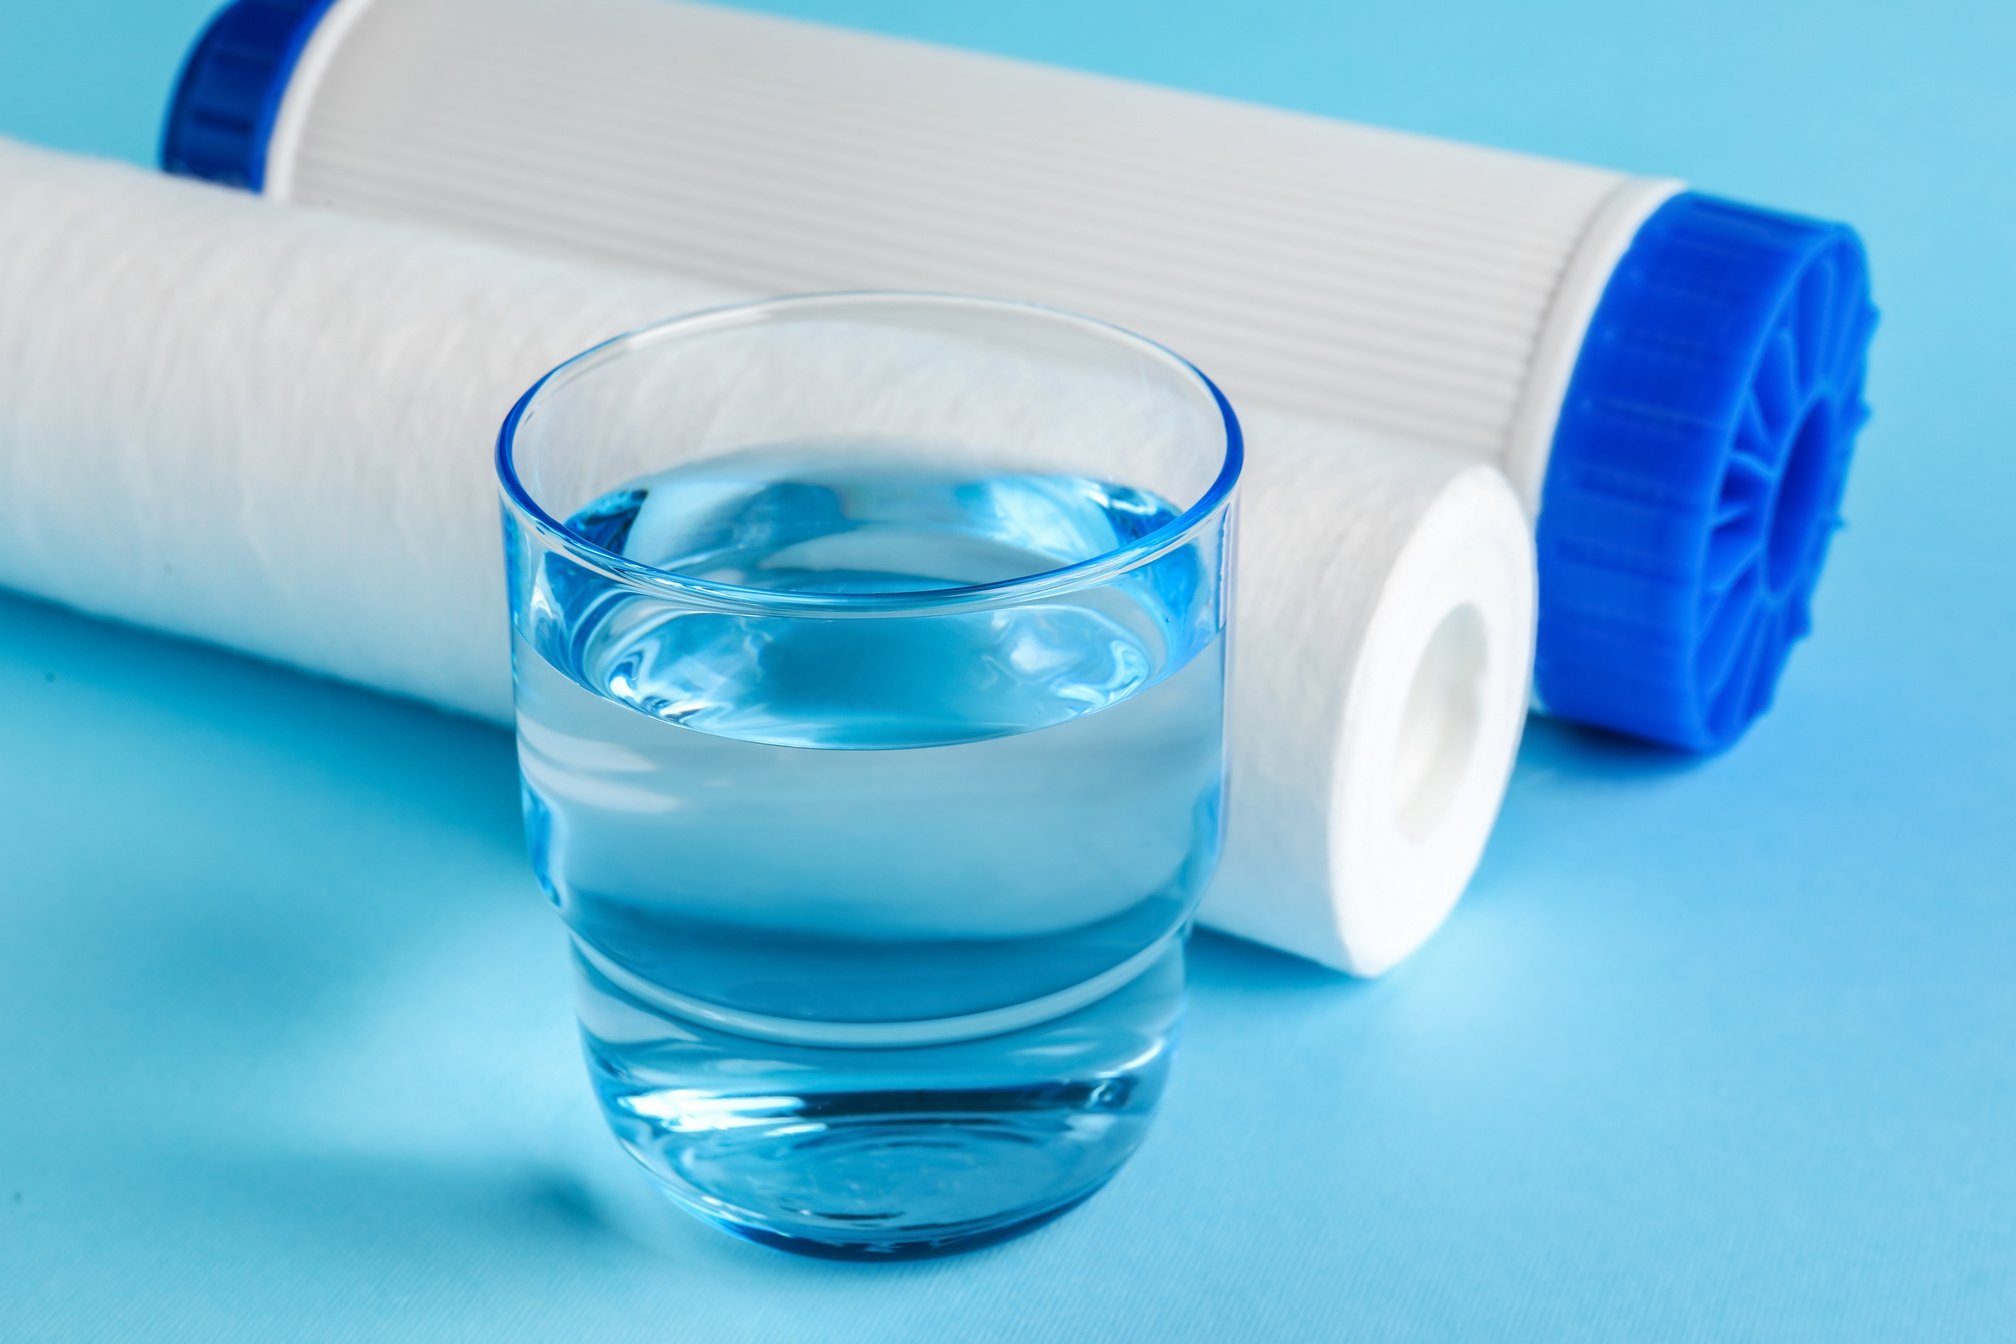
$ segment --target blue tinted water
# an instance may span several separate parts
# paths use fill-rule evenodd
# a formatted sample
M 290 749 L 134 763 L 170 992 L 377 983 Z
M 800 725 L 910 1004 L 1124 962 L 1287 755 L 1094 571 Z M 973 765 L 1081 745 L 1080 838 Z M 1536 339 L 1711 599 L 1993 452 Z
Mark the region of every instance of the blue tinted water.
M 1200 603 L 1194 561 L 1184 552 L 1119 581 L 1033 603 L 921 616 L 781 617 L 674 608 L 550 559 L 521 620 L 515 653 L 528 830 L 541 879 L 573 931 L 588 1051 L 605 1109 L 624 1143 L 675 1194 L 742 1232 L 802 1247 L 889 1253 L 962 1244 L 1051 1213 L 1095 1189 L 1137 1144 L 1163 1077 L 1181 997 L 1181 934 L 1216 858 L 1220 821 L 1223 643 Z M 1095 555 L 1158 528 L 1174 515 L 1161 500 L 1080 479 L 946 474 L 888 454 L 831 449 L 746 455 L 637 482 L 580 511 L 569 525 L 609 549 L 661 568 L 750 587 L 801 592 L 908 592 L 1010 579 Z

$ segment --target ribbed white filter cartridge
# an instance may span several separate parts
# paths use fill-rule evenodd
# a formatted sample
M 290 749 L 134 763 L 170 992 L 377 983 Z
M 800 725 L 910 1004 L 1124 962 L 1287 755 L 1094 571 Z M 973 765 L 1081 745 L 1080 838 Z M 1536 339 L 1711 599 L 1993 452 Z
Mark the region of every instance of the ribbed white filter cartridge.
M 777 291 L 883 286 L 993 293 L 1078 308 L 1151 334 L 1211 369 L 1233 398 L 1327 415 L 1500 459 L 1528 501 L 1535 499 L 1566 367 L 1609 268 L 1644 218 L 1676 185 L 775 18 L 661 0 L 343 0 L 324 20 L 293 83 L 269 150 L 264 190 L 282 199 L 433 219 L 560 248 L 706 275 L 737 288 Z
M 1764 706 L 1804 615 L 1860 409 L 1859 355 L 1868 312 L 1859 251 L 1846 231 L 1683 195 L 1676 184 L 787 20 L 657 0 L 243 0 L 221 16 L 193 57 L 169 127 L 166 161 L 178 170 L 259 187 L 277 198 L 434 222 L 764 293 L 890 287 L 996 294 L 1085 311 L 1158 338 L 1213 372 L 1236 403 L 1393 433 L 1500 465 L 1543 525 L 1539 692 L 1556 712 L 1700 750 L 1727 744 Z M 1815 308 L 1789 335 L 1826 355 L 1794 368 L 1789 406 L 1750 390 L 1787 301 Z M 1592 367 L 1582 358 L 1600 305 L 1625 365 Z M 1812 296 L 1785 299 L 1817 267 Z M 1639 263 L 1619 292 L 1627 250 Z

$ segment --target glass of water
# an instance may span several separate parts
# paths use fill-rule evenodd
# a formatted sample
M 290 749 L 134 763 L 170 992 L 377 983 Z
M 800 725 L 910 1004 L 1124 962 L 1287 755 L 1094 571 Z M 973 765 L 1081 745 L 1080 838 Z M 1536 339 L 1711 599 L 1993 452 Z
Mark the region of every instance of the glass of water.
M 628 1150 L 679 1203 L 746 1238 L 812 1254 L 870 1258 L 938 1253 L 1008 1237 L 1072 1207 L 1106 1182 L 1139 1144 L 1166 1078 L 1182 1001 L 1182 943 L 1220 847 L 1229 526 L 1242 449 L 1234 413 L 1203 374 L 1162 347 L 1095 321 L 1021 304 L 932 295 L 852 294 L 786 299 L 699 314 L 623 337 L 568 362 L 530 390 L 505 423 L 500 449 L 525 820 L 538 878 L 570 928 L 589 1069 L 608 1122 Z

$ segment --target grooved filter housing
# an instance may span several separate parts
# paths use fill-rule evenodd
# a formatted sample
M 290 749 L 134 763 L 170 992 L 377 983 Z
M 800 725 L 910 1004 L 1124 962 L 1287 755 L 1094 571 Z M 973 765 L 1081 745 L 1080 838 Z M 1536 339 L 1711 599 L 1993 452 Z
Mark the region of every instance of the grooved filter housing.
M 1236 404 L 1334 420 L 1476 455 L 1503 468 L 1534 517 L 1542 573 L 1536 697 L 1552 713 L 1694 751 L 1726 747 L 1768 706 L 1791 644 L 1808 630 L 1810 596 L 1838 517 L 1874 322 L 1863 250 L 1851 229 L 1686 192 L 1681 185 L 810 24 L 657 0 L 236 0 L 192 52 L 163 143 L 167 167 L 291 200 L 428 221 L 634 265 L 681 271 L 750 293 L 889 287 L 1003 294 L 1085 311 L 1154 336 L 1209 368 Z

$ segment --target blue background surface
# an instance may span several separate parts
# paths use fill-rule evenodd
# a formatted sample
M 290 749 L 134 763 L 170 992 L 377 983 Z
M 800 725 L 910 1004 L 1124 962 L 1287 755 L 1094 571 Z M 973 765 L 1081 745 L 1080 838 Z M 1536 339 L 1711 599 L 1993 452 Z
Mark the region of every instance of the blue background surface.
M 440 715 L 0 595 L 0 1338 L 69 1339 L 1141 1340 L 1298 1339 L 2012 1339 L 2016 1334 L 2016 458 L 2010 314 L 2016 313 L 2016 7 L 1791 3 L 1335 5 L 1325 0 L 944 5 L 932 0 L 797 0 L 768 8 L 1691 180 L 1708 190 L 1850 219 L 1867 234 L 1883 311 L 1865 440 L 1810 644 L 1796 654 L 1777 710 L 1728 758 L 1699 765 L 1535 723 L 1483 871 L 1460 914 L 1428 951 L 1385 982 L 1356 985 L 1271 953 L 1204 936 L 1185 1051 L 1155 1138 L 1105 1195 L 1033 1238 L 954 1261 L 868 1269 L 798 1261 L 742 1245 L 660 1208 L 599 1129 L 574 1049 L 559 935 L 521 861 L 509 740 Z M 209 0 L 7 0 L 0 8 L 0 134 L 147 160 L 172 71 Z

